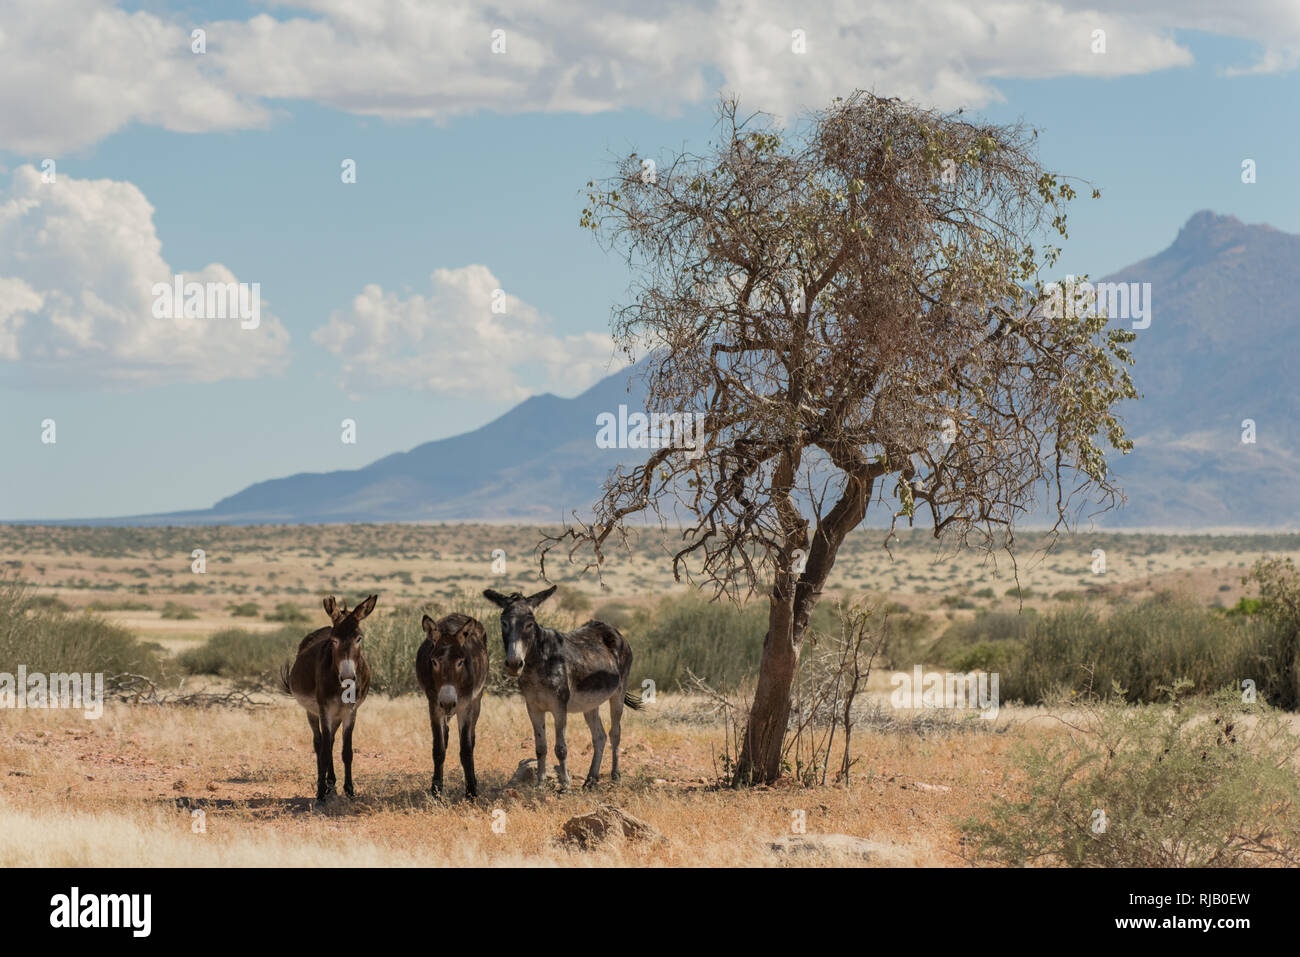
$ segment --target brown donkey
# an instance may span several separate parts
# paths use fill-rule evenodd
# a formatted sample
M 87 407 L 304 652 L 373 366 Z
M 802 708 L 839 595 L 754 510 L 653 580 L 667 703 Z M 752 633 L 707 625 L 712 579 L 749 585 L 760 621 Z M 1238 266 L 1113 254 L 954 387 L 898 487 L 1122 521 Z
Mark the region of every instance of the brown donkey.
M 488 674 L 488 658 L 485 629 L 479 621 L 463 614 L 453 613 L 435 622 L 425 614 L 421 623 L 426 636 L 417 653 L 415 665 L 417 678 L 427 698 L 433 741 L 434 772 L 430 791 L 437 796 L 442 790 L 444 765 L 449 737 L 449 723 L 452 713 L 457 716 L 460 758 L 465 778 L 467 797 L 477 797 L 477 784 L 474 766 L 475 731 Z
M 300 644 L 296 660 L 282 668 L 281 681 L 284 691 L 294 696 L 307 712 L 317 759 L 317 801 L 336 793 L 333 748 L 336 732 L 343 727 L 342 757 L 344 766 L 344 791 L 350 797 L 355 795 L 352 774 L 352 736 L 357 710 L 368 692 L 371 671 L 361 651 L 362 632 L 359 625 L 374 609 L 378 596 L 373 594 L 350 612 L 331 596 L 324 599 L 323 605 L 333 624 L 307 635 Z

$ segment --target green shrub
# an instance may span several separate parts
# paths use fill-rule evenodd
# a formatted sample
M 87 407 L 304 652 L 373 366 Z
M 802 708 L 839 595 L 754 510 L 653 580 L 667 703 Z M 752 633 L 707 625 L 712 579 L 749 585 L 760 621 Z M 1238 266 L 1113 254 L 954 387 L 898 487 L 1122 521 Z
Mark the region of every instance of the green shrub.
M 1295 770 L 1300 741 L 1276 711 L 1263 705 L 1242 705 L 1240 692 L 1229 688 L 1210 699 L 1161 705 L 1128 705 L 1118 698 L 1104 703 L 1057 699 L 1052 706 L 1064 710 L 1061 732 L 1028 739 L 1012 754 L 1015 765 L 1028 790 L 1025 799 L 992 805 L 983 817 L 963 822 L 978 859 L 1016 866 L 1035 864 L 1106 867 L 1237 867 L 1247 865 L 1300 863 L 1300 789 Z
M 229 609 L 232 617 L 257 617 L 259 613 L 259 608 L 253 601 L 229 605 Z
M 641 633 L 631 633 L 618 625 L 634 649 L 631 686 L 638 689 L 645 678 L 653 679 L 658 689 L 669 690 L 688 681 L 688 669 L 718 690 L 733 690 L 744 678 L 756 673 L 768 623 L 768 603 L 757 599 L 739 608 L 725 601 L 710 602 L 700 595 L 664 597 Z
M 125 599 L 116 601 L 102 600 L 97 600 L 91 603 L 86 607 L 86 611 L 91 612 L 116 611 L 145 611 L 152 610 L 153 606 L 146 602 Z
M 1195 693 L 1206 693 L 1229 684 L 1239 686 L 1242 677 L 1255 677 L 1262 692 L 1265 687 L 1258 666 L 1243 671 L 1265 632 L 1258 622 L 1223 619 L 1190 600 L 1162 593 L 1143 602 L 1119 605 L 1104 617 L 1092 607 L 1068 607 L 1037 618 L 1025 634 L 1018 651 L 1007 660 L 1002 675 L 1001 693 L 1009 700 L 1042 701 L 1060 687 L 1078 691 L 1122 686 L 1130 703 L 1159 701 L 1161 688 L 1186 679 Z
M 275 609 L 264 616 L 265 620 L 274 622 L 293 623 L 306 622 L 310 620 L 308 615 L 292 602 L 282 602 L 277 604 Z
M 14 673 L 23 664 L 29 672 L 56 673 L 81 672 L 113 674 L 130 673 L 158 678 L 162 670 L 162 649 L 157 644 L 141 642 L 127 630 L 88 613 L 74 614 L 32 602 L 32 597 L 21 584 L 10 580 L 0 580 L 0 670 Z
M 593 606 L 592 598 L 580 589 L 569 587 L 571 588 L 562 588 L 558 591 L 553 600 L 557 602 L 557 607 L 562 610 L 580 616 L 590 611 Z
M 301 628 L 285 627 L 269 633 L 252 632 L 241 628 L 227 628 L 212 634 L 201 646 L 182 652 L 178 657 L 179 666 L 189 674 L 214 675 L 252 683 L 265 687 L 274 687 L 278 682 L 278 673 L 281 665 L 293 657 L 304 634 Z
M 61 599 L 53 595 L 32 595 L 29 599 L 29 607 L 33 609 L 61 612 L 69 611 L 70 607 Z
M 884 635 L 876 666 L 890 670 L 900 670 L 909 669 L 924 659 L 923 650 L 931 631 L 931 621 L 928 615 L 904 611 L 900 613 L 885 613 L 882 626 Z
M 182 620 L 190 620 L 199 618 L 198 614 L 188 607 L 172 601 L 167 601 L 161 613 L 161 618 L 165 619 Z
M 1036 617 L 1032 609 L 1023 612 L 982 610 L 971 619 L 955 622 L 948 626 L 930 650 L 930 655 L 936 662 L 954 667 L 976 647 L 1020 643 L 1024 638 Z M 1002 656 L 1008 652 L 998 652 Z

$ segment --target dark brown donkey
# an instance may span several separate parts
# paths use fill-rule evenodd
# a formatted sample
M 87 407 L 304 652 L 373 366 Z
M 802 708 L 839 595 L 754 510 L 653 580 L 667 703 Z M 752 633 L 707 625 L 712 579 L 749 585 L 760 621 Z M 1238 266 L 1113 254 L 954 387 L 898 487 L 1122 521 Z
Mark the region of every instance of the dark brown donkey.
M 434 772 L 431 787 L 432 794 L 437 795 L 442 791 L 444 765 L 449 737 L 449 719 L 454 713 L 458 723 L 460 759 L 465 778 L 467 797 L 477 797 L 477 784 L 474 766 L 475 731 L 488 674 L 488 658 L 485 629 L 480 622 L 466 615 L 453 613 L 435 622 L 426 615 L 421 620 L 426 637 L 417 652 L 415 666 L 418 681 L 427 698 L 433 741 Z
M 281 669 L 283 691 L 294 696 L 307 712 L 317 759 L 317 801 L 336 793 L 333 748 L 336 732 L 343 727 L 342 756 L 345 774 L 344 791 L 350 797 L 355 795 L 352 774 L 352 736 L 357 710 L 368 692 L 371 671 L 361 651 L 362 633 L 359 625 L 374 609 L 378 596 L 373 594 L 350 612 L 331 596 L 324 599 L 323 606 L 332 624 L 306 636 L 300 644 L 296 660 Z
M 544 784 L 546 743 L 545 716 L 548 711 L 554 718 L 558 784 L 562 790 L 568 788 L 566 729 L 567 713 L 582 712 L 592 734 L 593 756 L 583 788 L 597 785 L 606 737 L 599 715 L 599 706 L 608 700 L 610 710 L 611 780 L 619 780 L 619 747 L 623 706 L 640 709 L 641 701 L 626 691 L 633 653 L 621 633 L 611 625 L 593 620 L 568 633 L 537 625 L 533 610 L 554 593 L 557 585 L 526 598 L 519 592 L 506 596 L 488 588 L 482 594 L 502 609 L 501 624 L 507 673 L 517 676 L 534 732 L 537 761 L 537 785 Z

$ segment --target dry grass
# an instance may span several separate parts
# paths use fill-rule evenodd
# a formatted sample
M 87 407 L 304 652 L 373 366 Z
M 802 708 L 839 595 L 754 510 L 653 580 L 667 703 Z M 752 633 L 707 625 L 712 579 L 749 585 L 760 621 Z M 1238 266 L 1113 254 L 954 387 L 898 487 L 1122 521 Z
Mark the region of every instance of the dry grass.
M 229 605 L 253 601 L 263 615 L 282 602 L 295 604 L 315 621 L 319 616 L 319 595 L 329 592 L 355 597 L 374 589 L 381 594 L 380 613 L 400 603 L 414 604 L 491 584 L 522 587 L 537 581 L 534 547 L 546 530 L 537 526 L 459 525 L 292 526 L 153 529 L 0 526 L 0 569 L 76 609 L 99 604 L 149 606 L 106 611 L 104 616 L 177 653 L 224 627 L 271 630 L 278 626 L 259 617 L 231 617 Z M 1300 558 L 1300 536 L 1195 536 L 1081 533 L 1063 538 L 1054 551 L 1042 554 L 1035 534 L 1022 535 L 1018 582 L 1032 593 L 1025 607 L 1042 607 L 1057 593 L 1089 590 L 1138 598 L 1169 587 L 1231 606 L 1243 593 L 1240 576 L 1264 552 Z M 881 546 L 883 530 L 860 529 L 845 543 L 828 589 L 878 593 L 940 619 L 969 613 L 943 608 L 941 598 L 992 589 L 995 598 L 977 598 L 978 607 L 1014 610 L 1020 603 L 1005 593 L 1016 585 L 1016 573 L 1003 555 L 996 564 L 970 552 L 955 554 L 939 549 L 922 528 L 904 532 L 887 553 Z M 672 580 L 666 542 L 646 534 L 632 549 L 611 551 L 602 584 L 557 560 L 547 566 L 563 591 L 581 590 L 596 602 L 648 603 L 686 588 Z M 161 610 L 169 600 L 198 614 L 196 619 L 163 620 Z M 206 574 L 191 573 L 191 550 L 202 546 L 207 552 Z M 1104 575 L 1092 574 L 1092 550 L 1103 546 L 1108 564 Z M 508 555 L 508 575 L 493 572 L 491 554 L 498 547 Z
M 825 863 L 812 858 L 791 860 L 770 853 L 766 841 L 790 832 L 794 811 L 804 811 L 808 833 L 846 833 L 890 845 L 880 863 L 905 866 L 961 864 L 961 837 L 951 822 L 1010 786 L 999 768 L 1016 733 L 958 732 L 927 737 L 861 732 L 855 750 L 859 763 L 852 788 L 726 790 L 715 788 L 714 754 L 723 741 L 722 728 L 700 724 L 698 702 L 663 695 L 654 710 L 627 714 L 623 741 L 624 781 L 593 794 L 509 783 L 519 763 L 533 756 L 531 732 L 520 700 L 487 698 L 479 728 L 480 800 L 467 803 L 455 757 L 447 763 L 448 803 L 427 796 L 431 764 L 425 710 L 416 698 L 367 701 L 358 722 L 355 763 L 358 797 L 313 807 L 314 766 L 306 720 L 295 704 L 283 700 L 253 712 L 109 705 L 100 721 L 85 721 L 57 711 L 21 711 L 5 715 L 10 731 L 0 750 L 0 866 L 335 865 L 537 865 L 766 866 Z M 563 821 L 606 800 L 658 827 L 668 840 L 661 844 L 615 846 L 583 853 L 556 844 Z M 570 767 L 580 781 L 591 750 L 585 725 L 570 726 Z M 204 832 L 195 834 L 193 809 L 203 809 Z M 493 831 L 494 813 L 505 812 L 504 834 Z

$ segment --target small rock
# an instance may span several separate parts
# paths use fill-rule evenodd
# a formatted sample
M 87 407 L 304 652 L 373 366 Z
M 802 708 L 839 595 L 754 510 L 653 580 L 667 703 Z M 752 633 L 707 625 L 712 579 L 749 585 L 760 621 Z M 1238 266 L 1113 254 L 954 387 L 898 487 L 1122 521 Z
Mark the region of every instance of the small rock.
M 877 863 L 882 853 L 889 849 L 884 845 L 851 835 L 832 833 L 819 834 L 787 835 L 774 840 L 768 845 L 772 851 L 779 854 L 798 855 L 817 855 L 855 858 L 864 863 Z
M 947 792 L 951 790 L 950 786 L 936 785 L 920 782 L 915 782 L 914 787 L 918 790 L 938 792 Z
M 634 842 L 663 839 L 658 831 L 650 825 L 613 805 L 606 804 L 591 812 L 571 818 L 563 824 L 560 842 L 577 846 L 580 850 L 589 850 L 610 840 L 623 840 Z
M 536 774 L 537 762 L 535 758 L 520 761 L 516 769 L 506 786 L 534 785 L 536 781 Z M 553 769 L 548 769 L 545 773 L 545 778 L 550 779 L 556 778 Z

